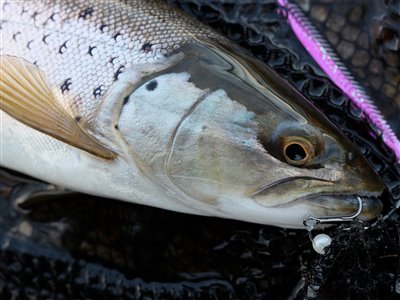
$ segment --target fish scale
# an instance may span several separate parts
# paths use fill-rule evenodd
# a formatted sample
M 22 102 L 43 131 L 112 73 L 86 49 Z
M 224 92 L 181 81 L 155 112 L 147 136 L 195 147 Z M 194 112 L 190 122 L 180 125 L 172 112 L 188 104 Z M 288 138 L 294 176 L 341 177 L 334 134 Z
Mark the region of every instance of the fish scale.
M 118 77 L 127 69 L 138 63 L 153 63 L 165 59 L 164 55 L 181 45 L 195 34 L 199 37 L 214 36 L 214 32 L 176 10 L 166 9 L 155 10 L 153 6 L 166 7 L 163 3 L 156 1 L 142 1 L 138 0 L 128 1 L 48 1 L 27 1 L 23 3 L 11 1 L 4 1 L 2 7 L 2 19 L 6 20 L 2 25 L 1 31 L 3 47 L 2 54 L 22 57 L 33 62 L 45 72 L 50 83 L 57 87 L 55 92 L 66 108 L 75 116 L 79 113 L 81 117 L 89 118 L 98 104 L 99 100 Z

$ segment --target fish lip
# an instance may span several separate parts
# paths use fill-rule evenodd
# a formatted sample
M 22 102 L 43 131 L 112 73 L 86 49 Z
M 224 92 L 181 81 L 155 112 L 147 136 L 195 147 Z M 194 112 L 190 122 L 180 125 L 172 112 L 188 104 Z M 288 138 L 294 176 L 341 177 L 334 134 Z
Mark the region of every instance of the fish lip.
M 379 199 L 383 192 L 378 192 L 360 191 L 362 192 L 337 193 L 327 192 L 315 193 L 308 195 L 296 198 L 287 202 L 281 203 L 271 206 L 272 207 L 284 207 L 292 205 L 294 203 L 298 203 L 303 202 L 308 200 L 312 200 L 316 198 L 324 197 L 339 198 L 338 200 L 342 200 L 347 197 L 351 197 L 355 199 L 359 197 L 362 199 Z

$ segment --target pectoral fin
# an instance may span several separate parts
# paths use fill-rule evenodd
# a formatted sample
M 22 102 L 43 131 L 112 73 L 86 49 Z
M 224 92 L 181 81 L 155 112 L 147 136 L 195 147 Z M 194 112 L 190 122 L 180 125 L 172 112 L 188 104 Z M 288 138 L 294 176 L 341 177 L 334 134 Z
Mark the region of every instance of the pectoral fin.
M 97 141 L 84 130 L 72 116 L 68 114 L 62 106 L 57 102 L 49 84 L 46 79 L 43 73 L 37 66 L 17 57 L 2 55 L 0 58 L 1 71 L 0 78 L 0 108 L 12 117 L 28 126 L 59 140 L 97 156 L 108 159 L 114 158 L 115 154 Z

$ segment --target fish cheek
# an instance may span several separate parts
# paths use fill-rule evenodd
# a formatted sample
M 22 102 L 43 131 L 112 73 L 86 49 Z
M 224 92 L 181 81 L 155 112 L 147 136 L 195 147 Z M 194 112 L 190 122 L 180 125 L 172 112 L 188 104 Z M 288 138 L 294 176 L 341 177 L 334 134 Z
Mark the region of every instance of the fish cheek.
M 257 124 L 254 120 L 255 114 L 249 111 L 243 106 L 228 97 L 221 89 L 208 95 L 191 113 L 180 125 L 177 129 L 166 165 L 167 174 L 173 183 L 184 192 L 197 200 L 209 203 L 216 203 L 219 197 L 248 197 L 254 189 L 264 181 L 267 170 L 272 165 L 266 165 L 268 161 L 266 152 L 258 142 L 257 135 Z

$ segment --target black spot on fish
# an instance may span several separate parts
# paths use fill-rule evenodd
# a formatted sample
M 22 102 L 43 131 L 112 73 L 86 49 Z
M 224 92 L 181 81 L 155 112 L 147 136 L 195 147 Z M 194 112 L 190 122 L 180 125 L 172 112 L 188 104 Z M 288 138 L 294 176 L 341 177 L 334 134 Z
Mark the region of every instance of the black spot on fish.
M 115 73 L 113 79 L 114 77 L 114 81 L 117 81 L 118 80 L 118 76 L 122 73 L 125 68 L 124 64 L 123 66 L 122 64 Z
M 153 49 L 151 49 L 153 45 L 150 43 L 145 43 L 144 45 L 143 43 L 141 50 L 147 53 L 148 52 L 149 52 Z
M 55 22 L 55 16 L 60 13 L 56 12 L 52 14 L 49 18 L 51 21 Z
M 32 48 L 30 47 L 32 42 L 33 42 L 33 40 L 29 40 L 31 41 L 28 41 L 26 46 L 29 50 L 30 49 Z
M 21 16 L 25 14 L 26 13 L 28 13 L 28 9 L 27 11 L 23 6 L 21 13 Z
M 6 6 L 7 6 L 10 4 L 6 1 L 3 3 L 2 10 L 5 11 Z
M 35 11 L 31 16 L 32 19 L 36 21 L 36 17 L 41 13 Z
M 60 46 L 59 51 L 58 53 L 61 54 L 63 54 L 67 48 L 67 41 L 66 41 Z
M 37 61 L 34 61 L 33 64 L 37 66 L 38 66 L 38 65 Z
M 94 89 L 93 94 L 95 98 L 99 98 L 97 97 L 101 96 L 102 90 L 102 85 L 100 85 L 100 86 Z
M 80 12 L 79 15 L 78 19 L 82 18 L 83 19 L 85 20 L 89 17 L 91 17 L 94 11 L 92 7 L 89 7 L 85 9 Z
M 97 47 L 95 46 L 91 47 L 93 46 L 89 46 L 88 53 L 90 56 L 93 56 L 93 52 L 92 51 Z
M 51 35 L 49 34 L 45 34 L 42 39 L 43 43 L 47 45 L 48 43 L 47 44 L 46 39 Z
M 158 85 L 158 82 L 155 80 L 150 81 L 146 86 L 146 88 L 148 91 L 152 91 L 156 89 Z
M 60 88 L 63 94 L 65 94 L 63 93 L 70 90 L 70 86 L 72 83 L 71 78 L 69 78 L 65 80 L 63 84 L 62 84 Z
M 19 32 L 14 33 L 12 37 L 13 40 L 16 41 L 17 41 L 17 36 L 22 33 L 18 31 Z
M 118 37 L 122 35 L 120 32 L 117 32 L 113 34 L 112 38 L 116 41 Z
M 118 124 L 116 124 L 114 125 L 115 129 L 119 130 L 119 128 Z
M 123 101 L 123 106 L 127 104 L 129 100 L 129 97 L 131 96 L 126 96 Z
M 119 57 L 111 57 L 109 61 L 110 63 L 114 65 L 114 60 L 118 58 Z
M 76 122 L 80 122 L 81 118 L 81 116 L 76 116 L 75 119 Z
M 100 28 L 100 30 L 103 34 L 104 32 L 109 26 L 108 24 L 101 24 L 99 30 Z

